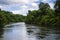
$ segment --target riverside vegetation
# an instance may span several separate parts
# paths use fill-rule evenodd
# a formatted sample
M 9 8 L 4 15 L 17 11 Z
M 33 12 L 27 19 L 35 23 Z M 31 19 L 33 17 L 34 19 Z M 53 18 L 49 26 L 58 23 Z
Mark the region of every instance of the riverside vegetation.
M 39 5 L 39 9 L 37 10 L 30 11 L 29 9 L 26 19 L 26 21 L 25 22 L 29 24 L 33 24 L 41 26 L 52 27 L 58 27 L 59 29 L 60 25 L 60 0 L 55 0 L 57 1 L 53 3 L 55 3 L 54 8 L 55 9 L 51 9 L 49 4 L 47 3 L 43 3 L 42 1 Z
M 5 11 L 0 9 L 0 28 L 2 28 L 7 24 L 18 22 L 24 22 L 25 20 L 25 16 L 23 16 L 18 14 L 14 14 L 11 12 Z

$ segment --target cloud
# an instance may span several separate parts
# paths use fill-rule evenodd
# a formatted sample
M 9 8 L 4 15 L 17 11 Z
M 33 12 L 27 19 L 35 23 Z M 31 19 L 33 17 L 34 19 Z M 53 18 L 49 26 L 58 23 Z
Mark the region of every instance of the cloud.
M 32 3 L 37 1 L 39 0 L 0 0 L 0 4 L 8 4 L 6 5 L 13 4 L 21 4 L 19 3 L 23 4 Z
M 55 0 L 42 0 L 42 2 L 47 3 L 55 3 L 53 2 L 57 0 Z
M 52 1 L 50 0 L 0 0 L 0 8 L 3 10 L 10 11 L 14 13 L 15 14 L 19 14 L 26 15 L 29 9 L 30 10 L 37 10 L 38 9 L 38 5 L 40 1 L 44 2 L 49 3 L 50 7 L 51 5 L 51 8 L 53 8 L 53 4 L 54 5 Z
M 21 9 L 13 11 L 12 12 L 16 14 L 22 14 L 26 16 L 28 12 L 28 10 L 37 10 L 38 8 L 37 4 L 33 4 L 32 2 L 31 6 L 29 5 L 24 5 L 20 6 Z
M 47 3 L 49 1 L 47 0 L 43 0 L 41 1 Z
M 36 2 L 40 1 L 38 0 L 0 0 L 0 8 L 7 11 L 11 11 L 16 14 L 23 14 L 23 15 L 27 13 L 28 10 L 37 10 L 38 8 L 37 4 L 38 5 Z
M 3 6 L 0 6 L 0 8 L 3 8 Z
M 11 11 L 15 14 L 19 14 L 24 15 L 26 16 L 27 14 L 27 10 L 22 9 L 22 10 Z
M 53 8 L 54 10 L 54 5 L 56 4 L 52 3 L 49 3 L 49 4 L 52 10 Z

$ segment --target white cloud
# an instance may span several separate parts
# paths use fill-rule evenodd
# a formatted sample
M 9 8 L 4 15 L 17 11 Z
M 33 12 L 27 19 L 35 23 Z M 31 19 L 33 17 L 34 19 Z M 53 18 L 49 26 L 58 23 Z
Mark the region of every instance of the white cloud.
M 47 3 L 52 3 L 56 0 L 42 0 L 42 2 Z
M 46 3 L 50 0 L 42 0 L 42 2 Z
M 30 1 L 28 0 L 7 0 L 8 2 L 13 3 L 28 3 Z
M 29 3 L 27 4 L 32 3 L 40 0 L 0 0 L 1 3 L 0 4 L 9 4 L 7 5 L 12 4 L 18 4 L 23 3 L 21 4 L 25 4 Z
M 32 3 L 32 6 L 39 6 L 35 3 Z
M 5 10 L 6 7 L 1 5 L 0 4 L 0 9 Z
M 53 10 L 54 8 L 54 3 L 49 3 L 50 6 Z
M 30 10 L 37 10 L 38 8 L 38 4 L 34 2 L 40 1 L 38 0 L 0 0 L 0 6 L 1 4 L 0 8 L 2 8 L 4 10 L 11 11 L 15 14 L 19 14 L 26 15 L 29 9 Z M 50 1 L 48 0 L 41 0 L 43 1 L 41 2 L 49 3 L 50 7 L 51 6 L 52 9 L 54 4 L 48 2 Z M 3 6 L 3 4 L 4 4 L 4 5 Z M 6 6 L 6 4 L 7 4 L 7 5 Z
M 11 11 L 15 14 L 18 14 L 27 15 L 28 10 L 37 10 L 38 8 L 38 4 L 34 3 L 35 1 L 39 1 L 37 0 L 16 0 L 14 1 L 10 0 L 10 2 L 19 3 L 20 3 L 21 6 L 20 7 L 22 9 L 16 10 Z M 17 4 L 16 3 L 16 5 L 17 5 Z M 21 4 L 22 4 L 23 5 L 21 5 Z M 25 5 L 26 4 L 28 5 Z
M 27 9 L 29 7 L 26 5 L 21 6 L 22 9 Z
M 27 15 L 29 9 L 30 10 L 37 10 L 38 9 L 37 6 L 38 5 L 32 6 L 23 5 L 23 7 L 22 5 L 20 10 L 11 11 L 15 14 L 18 14 Z
M 22 9 L 20 10 L 11 11 L 15 14 L 18 14 L 25 15 L 26 17 L 28 10 Z
M 4 7 L 0 5 L 0 8 L 2 8 Z

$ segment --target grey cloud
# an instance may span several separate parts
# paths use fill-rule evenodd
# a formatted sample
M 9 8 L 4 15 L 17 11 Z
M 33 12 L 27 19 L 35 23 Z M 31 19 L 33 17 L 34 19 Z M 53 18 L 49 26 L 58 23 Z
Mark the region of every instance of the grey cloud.
M 0 5 L 7 5 L 10 4 L 6 1 L 8 0 L 0 0 Z
M 6 5 L 15 4 L 15 3 L 9 0 L 0 0 L 0 5 Z M 14 1 L 15 0 L 13 0 L 13 1 Z

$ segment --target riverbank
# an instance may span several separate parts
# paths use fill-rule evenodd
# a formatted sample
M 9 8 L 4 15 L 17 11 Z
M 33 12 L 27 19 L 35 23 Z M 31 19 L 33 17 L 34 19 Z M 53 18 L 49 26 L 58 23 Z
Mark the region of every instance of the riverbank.
M 6 25 L 8 24 L 20 22 L 24 22 L 25 20 L 25 16 L 18 14 L 14 14 L 11 12 L 5 11 L 0 9 L 0 28 L 2 28 Z
M 50 8 L 50 5 L 48 3 L 44 3 L 42 1 L 39 5 L 39 9 L 37 10 L 30 11 L 29 9 L 26 19 L 25 23 L 26 22 L 28 24 L 32 24 L 42 26 L 55 28 L 54 27 L 60 28 L 60 14 L 59 10 L 55 8 L 55 10 Z M 53 6 L 57 7 L 56 4 Z M 57 2 L 57 1 L 56 0 L 56 2 Z M 48 5 L 48 6 L 47 7 L 47 5 Z M 58 6 L 59 6 L 59 5 L 58 4 Z M 59 7 L 59 9 L 60 9 L 60 8 Z

